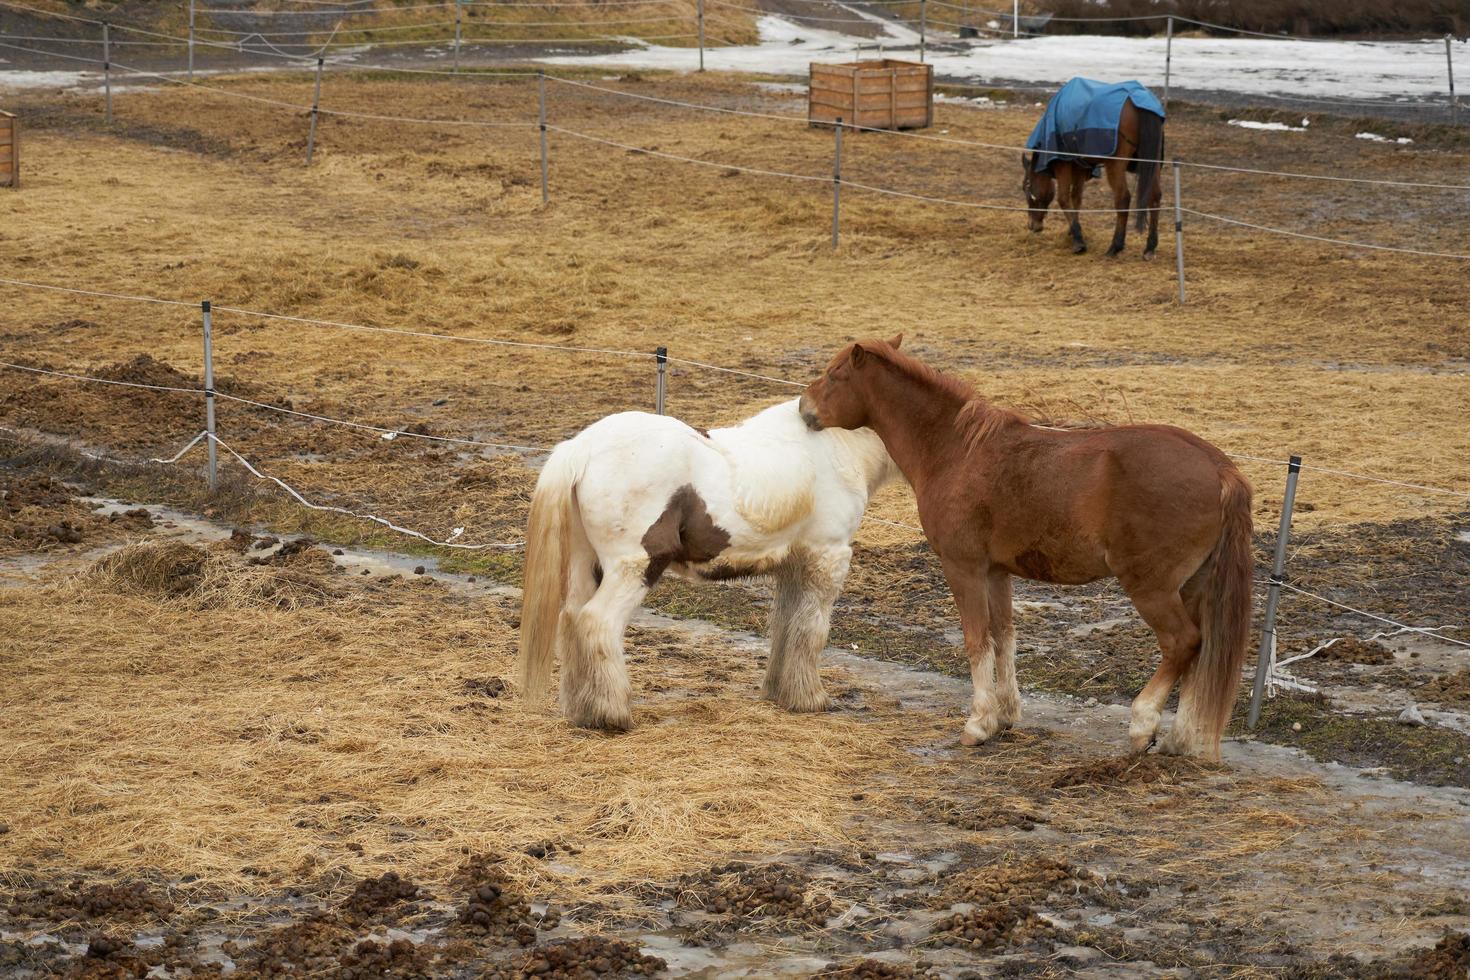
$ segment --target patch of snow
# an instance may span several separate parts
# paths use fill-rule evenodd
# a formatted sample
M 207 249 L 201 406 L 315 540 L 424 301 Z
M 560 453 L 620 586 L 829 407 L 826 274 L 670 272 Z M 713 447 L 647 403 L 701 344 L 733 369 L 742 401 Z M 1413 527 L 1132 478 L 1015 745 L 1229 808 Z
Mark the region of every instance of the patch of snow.
M 1306 131 L 1306 126 L 1294 127 L 1278 122 L 1262 122 L 1250 120 L 1230 119 L 1227 124 L 1243 128 L 1269 131 L 1300 132 Z
M 100 73 L 69 71 L 46 71 L 0 70 L 0 90 L 22 91 L 29 89 L 54 88 L 75 88 L 85 81 L 95 77 L 100 77 Z M 0 60 L 0 65 L 6 64 Z
M 1317 42 L 1244 38 L 1175 37 L 1173 43 L 1171 85 L 1176 89 L 1207 89 L 1241 94 L 1333 100 L 1385 99 L 1409 103 L 1426 99 L 1443 106 L 1445 80 L 1442 41 L 1368 42 Z M 927 58 L 938 76 L 978 81 L 993 79 L 1056 85 L 1076 75 L 1113 80 L 1134 79 L 1161 90 L 1165 58 L 1165 39 L 1106 36 L 1057 36 L 1015 39 L 976 39 L 957 51 L 929 49 Z M 880 44 L 886 55 L 917 60 L 918 33 L 901 24 L 859 11 L 859 15 L 883 30 L 878 39 L 857 38 L 837 30 L 799 25 L 773 14 L 758 19 L 758 44 L 706 49 L 706 67 L 717 70 L 805 76 L 812 61 L 850 60 Z M 635 50 L 540 59 L 546 62 L 692 71 L 698 66 L 696 48 L 648 45 Z
M 977 108 L 995 108 L 1002 107 L 1008 104 L 1003 100 L 998 102 L 985 96 L 968 97 L 951 95 L 941 92 L 935 92 L 934 97 L 935 102 L 962 104 Z M 805 93 L 806 86 L 796 86 L 799 91 Z
M 1413 139 L 1406 137 L 1401 137 L 1394 139 L 1370 132 L 1361 132 L 1356 134 L 1357 139 L 1383 143 L 1387 143 L 1391 142 L 1401 144 L 1409 144 L 1413 143 Z

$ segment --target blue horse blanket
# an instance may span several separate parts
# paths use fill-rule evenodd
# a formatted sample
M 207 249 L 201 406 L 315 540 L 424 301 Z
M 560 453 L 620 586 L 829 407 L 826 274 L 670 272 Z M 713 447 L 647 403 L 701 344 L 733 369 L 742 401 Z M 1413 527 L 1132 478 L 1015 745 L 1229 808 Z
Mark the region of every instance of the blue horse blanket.
M 1032 167 L 1035 172 L 1048 172 L 1058 158 L 1097 158 L 1115 155 L 1118 144 L 1118 128 L 1124 103 L 1131 100 L 1138 109 L 1165 117 L 1164 107 L 1151 92 L 1137 81 L 1109 83 L 1078 77 L 1067 81 L 1050 101 L 1027 141 L 1026 147 L 1033 152 Z

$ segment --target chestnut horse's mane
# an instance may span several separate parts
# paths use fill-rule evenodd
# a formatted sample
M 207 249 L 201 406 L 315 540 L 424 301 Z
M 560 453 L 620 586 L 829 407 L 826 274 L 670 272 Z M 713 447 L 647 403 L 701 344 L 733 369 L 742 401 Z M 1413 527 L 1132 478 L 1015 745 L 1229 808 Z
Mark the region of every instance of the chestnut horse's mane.
M 962 403 L 955 420 L 956 430 L 962 435 L 967 450 L 973 449 L 1002 428 L 1013 423 L 1029 424 L 1030 420 L 1020 413 L 993 405 L 968 383 L 956 377 L 944 374 L 884 342 L 863 345 L 866 351 L 879 357 L 902 375 L 940 396 L 947 396 Z

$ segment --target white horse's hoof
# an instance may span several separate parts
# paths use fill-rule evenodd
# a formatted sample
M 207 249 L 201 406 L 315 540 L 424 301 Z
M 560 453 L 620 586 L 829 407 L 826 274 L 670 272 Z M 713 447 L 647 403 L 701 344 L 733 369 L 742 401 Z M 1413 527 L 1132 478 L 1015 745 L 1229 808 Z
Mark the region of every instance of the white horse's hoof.
M 772 701 L 785 710 L 794 713 L 815 713 L 828 711 L 830 704 L 829 698 L 823 692 L 815 696 L 801 697 L 790 697 L 766 695 L 766 699 Z
M 616 707 L 609 706 L 590 708 L 568 714 L 567 721 L 574 727 L 612 732 L 625 732 L 634 728 L 630 707 L 626 706 Z

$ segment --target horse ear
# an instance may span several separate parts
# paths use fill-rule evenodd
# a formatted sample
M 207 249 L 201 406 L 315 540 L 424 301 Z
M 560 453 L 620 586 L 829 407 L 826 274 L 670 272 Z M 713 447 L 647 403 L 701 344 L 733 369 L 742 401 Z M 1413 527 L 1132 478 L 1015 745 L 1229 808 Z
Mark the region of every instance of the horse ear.
M 901 346 L 903 339 L 903 334 L 900 332 L 892 337 L 888 342 L 892 348 L 897 349 Z
M 851 350 L 850 357 L 850 363 L 855 368 L 861 366 L 867 354 L 867 352 L 860 343 L 854 343 Z

